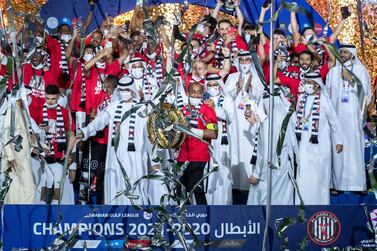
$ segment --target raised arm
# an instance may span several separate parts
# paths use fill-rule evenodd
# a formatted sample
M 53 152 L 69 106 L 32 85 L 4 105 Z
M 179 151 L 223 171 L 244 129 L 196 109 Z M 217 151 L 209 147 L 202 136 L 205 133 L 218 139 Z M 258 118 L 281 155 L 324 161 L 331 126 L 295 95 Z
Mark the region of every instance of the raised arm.
M 236 14 L 238 21 L 238 33 L 241 37 L 242 35 L 242 29 L 244 21 L 244 18 L 240 8 L 240 0 L 233 0 L 236 13 Z
M 294 46 L 296 46 L 300 43 L 299 42 L 301 36 L 299 32 L 299 30 L 296 14 L 295 12 L 291 12 L 291 25 L 293 33 Z
M 258 33 L 260 37 L 260 42 L 262 43 L 263 47 L 267 41 L 267 39 L 264 34 L 263 31 L 263 24 L 265 16 L 270 7 L 270 4 L 264 4 L 261 9 L 261 13 L 259 17 L 258 24 L 259 25 L 258 28 L 257 33 Z
M 78 40 L 80 40 L 80 36 L 79 34 L 78 27 L 75 27 L 73 31 L 72 39 L 70 41 L 67 47 L 66 52 L 66 57 L 69 63 L 70 61 L 71 63 L 72 57 L 72 53 L 74 45 L 78 38 Z
M 90 1 L 89 3 L 90 7 L 90 10 L 88 15 L 85 20 L 83 28 L 84 28 L 84 32 L 86 33 L 87 32 L 90 25 L 93 19 L 94 15 L 94 11 L 95 5 L 94 1 Z
M 130 26 L 131 32 L 136 31 L 140 31 L 142 27 L 138 23 L 138 16 L 141 11 L 142 13 L 142 7 L 140 5 L 136 5 L 134 11 L 131 21 Z
M 348 6 L 344 6 L 342 7 L 341 8 L 341 19 L 337 26 L 336 27 L 332 35 L 330 36 L 329 41 L 329 42 L 333 44 L 337 39 L 337 38 L 343 29 L 345 24 L 346 19 L 352 14 L 349 11 L 349 10 Z
M 94 65 L 95 67 L 96 62 L 103 58 L 104 57 L 111 54 L 112 52 L 112 48 L 106 48 L 103 50 L 95 56 L 92 60 L 85 64 L 84 70 L 89 71 Z
M 212 13 L 211 14 L 212 17 L 216 19 L 217 19 L 218 14 L 220 10 L 220 9 L 224 4 L 222 0 L 217 0 L 216 3 L 216 5 Z

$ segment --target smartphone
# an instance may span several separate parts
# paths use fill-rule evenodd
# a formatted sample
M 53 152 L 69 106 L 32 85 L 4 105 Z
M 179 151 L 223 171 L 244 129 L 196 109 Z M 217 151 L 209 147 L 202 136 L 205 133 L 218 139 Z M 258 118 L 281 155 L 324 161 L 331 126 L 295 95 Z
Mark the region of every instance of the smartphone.
M 248 104 L 246 105 L 245 114 L 244 112 L 245 117 L 250 117 L 252 113 L 251 106 L 252 105 Z
M 228 31 L 229 36 L 230 35 L 233 35 L 236 31 L 237 30 L 233 27 L 230 27 Z
M 106 41 L 105 49 L 106 48 L 112 48 L 112 41 Z

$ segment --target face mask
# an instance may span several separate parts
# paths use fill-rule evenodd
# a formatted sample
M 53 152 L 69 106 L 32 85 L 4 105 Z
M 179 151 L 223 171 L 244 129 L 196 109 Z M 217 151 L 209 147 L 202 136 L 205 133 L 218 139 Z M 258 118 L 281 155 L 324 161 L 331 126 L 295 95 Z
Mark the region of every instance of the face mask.
M 43 37 L 37 36 L 36 35 L 35 40 L 37 44 L 42 44 L 43 40 Z
M 198 82 L 204 79 L 204 77 L 200 76 L 201 77 L 193 76 L 192 75 L 192 79 L 197 82 Z
M 83 57 L 84 61 L 87 62 L 91 61 L 93 58 L 94 57 L 93 54 L 85 54 Z
M 97 61 L 96 63 L 96 67 L 102 69 L 104 69 L 106 66 L 106 62 L 101 62 Z
M 204 33 L 205 29 L 205 27 L 203 23 L 202 23 L 198 24 L 198 25 L 196 29 L 197 32 L 200 33 Z
M 198 106 L 201 102 L 202 99 L 200 98 L 196 98 L 190 97 L 189 100 L 191 105 L 194 106 Z
M 71 40 L 72 36 L 69 34 L 64 34 L 62 35 L 61 36 L 61 40 L 67 43 Z
M 304 87 L 304 91 L 308 94 L 310 95 L 314 93 L 314 86 L 309 84 L 305 84 Z
M 198 48 L 194 48 L 192 51 L 193 53 L 198 54 L 199 54 L 199 49 Z
M 109 29 L 105 29 L 103 32 L 104 37 L 106 37 L 108 35 L 109 31 Z
M 146 56 L 150 59 L 154 59 L 156 56 L 157 55 L 156 52 L 151 53 L 153 54 L 146 54 Z
M 132 97 L 132 92 L 130 91 L 119 91 L 119 95 L 121 100 L 127 101 L 131 99 Z
M 37 70 L 39 70 L 43 68 L 43 64 L 41 63 L 36 66 L 32 65 L 33 68 Z
M 27 98 L 27 103 L 29 107 L 32 101 L 32 99 L 30 95 L 28 95 Z
M 245 34 L 245 37 L 246 43 L 250 43 L 249 42 L 251 38 L 251 35 L 249 34 Z
M 57 102 L 54 104 L 47 104 L 46 102 L 46 107 L 49 109 L 55 109 L 57 107 L 58 103 Z
M 352 60 L 348 60 L 342 64 L 344 64 L 344 66 L 348 67 L 352 66 L 352 62 L 353 64 Z
M 251 64 L 252 63 L 247 63 L 249 64 L 240 64 L 240 72 L 245 74 L 246 73 L 250 72 Z
M 141 79 L 143 76 L 143 72 L 144 72 L 143 68 L 132 68 L 131 71 L 131 75 L 136 79 Z
M 219 95 L 219 87 L 215 86 L 213 87 L 208 87 L 207 90 L 208 93 L 211 97 L 215 97 Z

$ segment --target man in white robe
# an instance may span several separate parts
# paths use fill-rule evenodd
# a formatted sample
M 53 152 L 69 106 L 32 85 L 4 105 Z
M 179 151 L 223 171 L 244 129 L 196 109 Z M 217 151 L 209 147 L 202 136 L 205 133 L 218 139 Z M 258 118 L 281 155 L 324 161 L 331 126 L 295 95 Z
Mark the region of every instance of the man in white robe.
M 272 192 L 271 205 L 293 205 L 294 195 L 293 185 L 290 177 L 293 177 L 293 169 L 294 153 L 297 149 L 297 142 L 295 137 L 294 128 L 295 116 L 292 114 L 287 126 L 280 156 L 277 155 L 277 146 L 281 129 L 282 131 L 283 122 L 287 115 L 291 105 L 284 95 L 283 90 L 275 89 L 280 94 L 277 96 L 271 96 L 274 98 L 273 131 L 273 157 L 272 161 L 276 167 L 272 169 Z M 269 168 L 268 161 L 268 135 L 269 121 L 272 117 L 268 115 L 265 120 L 261 122 L 259 133 L 259 138 L 256 151 L 254 149 L 254 153 L 257 157 L 256 163 L 253 167 L 252 177 L 249 182 L 251 183 L 247 205 L 265 205 L 267 202 L 267 180 Z M 267 112 L 269 103 L 270 97 L 263 100 Z
M 297 140 L 299 145 L 297 159 L 298 168 L 297 173 L 297 183 L 299 191 L 306 205 L 328 205 L 330 202 L 330 194 L 332 150 L 333 146 L 338 154 L 343 150 L 342 141 L 341 128 L 337 116 L 330 99 L 326 92 L 322 91 L 324 87 L 320 75 L 316 73 L 309 73 L 305 75 L 304 93 L 299 95 L 296 112 L 297 117 L 295 131 Z M 296 204 L 300 203 L 300 199 L 296 196 Z M 335 146 L 331 143 L 334 142 Z
M 2 156 L 1 165 L 3 174 L 7 172 L 11 180 L 10 186 L 5 198 L 5 203 L 10 204 L 33 204 L 35 197 L 35 185 L 32 173 L 30 151 L 30 140 L 29 129 L 22 100 L 21 90 L 18 90 L 15 99 L 9 97 L 8 101 L 2 105 L 6 105 L 6 113 L 2 117 L 2 136 L 1 140 L 2 150 L 1 154 Z M 11 117 L 12 115 L 12 108 L 14 113 L 14 124 L 12 125 Z M 11 135 L 12 127 L 14 125 L 14 135 Z
M 129 70 L 130 76 L 132 76 L 135 82 L 135 86 L 137 91 L 136 96 L 139 100 L 143 101 L 144 100 L 151 100 L 156 94 L 159 88 L 156 79 L 153 75 L 154 74 L 148 74 L 145 61 L 142 58 L 138 57 L 133 57 L 129 63 Z
M 119 82 L 116 90 L 112 97 L 118 96 L 117 100 L 111 103 L 102 111 L 97 116 L 87 127 L 81 129 L 81 133 L 76 136 L 77 140 L 87 140 L 90 136 L 94 136 L 98 130 L 102 130 L 105 126 L 109 126 L 109 132 L 105 171 L 104 178 L 104 204 L 121 205 L 131 205 L 131 199 L 123 194 L 117 197 L 118 193 L 125 192 L 126 186 L 120 164 L 122 165 L 128 177 L 131 187 L 139 179 L 148 173 L 148 167 L 151 166 L 148 153 L 150 146 L 146 133 L 146 119 L 134 113 L 121 123 L 122 116 L 133 107 L 136 103 L 135 97 L 137 92 L 133 78 L 125 75 Z M 137 196 L 133 198 L 133 203 L 141 205 L 147 204 L 149 200 L 153 204 L 158 204 L 155 200 L 148 198 L 147 191 L 149 189 L 147 181 L 142 181 L 132 194 Z M 120 130 L 119 147 L 116 152 L 114 141 L 117 130 Z
M 363 64 L 358 60 L 356 47 L 352 45 L 344 45 L 340 47 L 340 52 L 344 66 L 340 64 L 331 69 L 327 77 L 327 85 L 330 91 L 331 100 L 339 119 L 341 127 L 341 131 L 343 136 L 344 150 L 341 154 L 334 154 L 333 165 L 334 167 L 332 176 L 333 188 L 338 191 L 366 191 L 366 181 L 364 155 L 363 113 L 362 112 L 367 106 L 371 100 L 371 86 L 369 73 Z M 354 74 L 360 81 L 360 84 L 352 80 L 350 72 Z M 364 91 L 364 100 L 360 100 L 358 92 Z M 363 109 L 362 103 L 366 105 Z
M 239 63 L 237 64 L 239 72 L 230 74 L 227 79 L 225 85 L 225 92 L 229 94 L 233 99 L 233 103 L 235 106 L 235 112 L 234 119 L 230 127 L 231 158 L 233 182 L 233 189 L 246 191 L 249 190 L 250 185 L 248 179 L 252 173 L 252 169 L 250 161 L 254 145 L 254 140 L 257 127 L 252 125 L 247 121 L 245 119 L 245 114 L 247 103 L 251 106 L 254 113 L 259 113 L 263 114 L 263 103 L 260 101 L 263 95 L 264 88 L 257 74 L 255 67 L 252 62 L 252 58 L 250 52 L 240 52 L 238 56 Z
M 211 143 L 214 148 L 214 156 L 219 163 L 219 169 L 208 177 L 208 188 L 206 193 L 207 205 L 232 205 L 232 178 L 230 154 L 230 139 L 229 128 L 234 116 L 234 107 L 232 98 L 227 94 L 223 92 L 224 84 L 220 75 L 212 74 L 206 78 L 206 90 L 210 97 L 209 99 L 214 103 L 216 115 L 218 120 L 218 131 L 219 135 L 217 139 L 211 141 Z M 214 163 L 211 159 L 211 165 Z

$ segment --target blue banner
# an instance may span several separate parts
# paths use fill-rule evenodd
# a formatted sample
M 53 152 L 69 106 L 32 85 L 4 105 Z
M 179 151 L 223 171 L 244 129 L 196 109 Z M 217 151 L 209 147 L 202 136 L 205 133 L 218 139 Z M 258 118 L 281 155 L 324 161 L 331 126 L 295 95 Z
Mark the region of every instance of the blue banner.
M 57 236 L 64 235 L 68 236 L 76 229 L 77 236 L 70 246 L 73 250 L 79 250 L 84 248 L 96 250 L 121 249 L 124 243 L 124 236 L 129 235 L 128 245 L 148 245 L 148 239 L 139 237 L 151 236 L 153 232 L 153 223 L 156 219 L 155 215 L 138 210 L 128 206 L 61 206 L 61 212 L 63 217 L 60 223 L 56 225 L 58 214 L 58 207 L 36 205 L 24 206 L 6 205 L 4 209 L 3 232 L 4 250 L 10 250 L 14 248 L 41 248 L 50 246 Z M 286 229 L 287 249 L 296 250 L 305 237 L 308 243 L 306 250 L 319 250 L 324 247 L 376 247 L 372 227 L 377 228 L 377 206 L 364 207 L 360 205 L 353 206 L 308 206 L 305 210 L 306 223 L 297 223 Z M 189 206 L 186 216 L 188 222 L 200 241 L 197 250 L 204 249 L 203 243 L 210 244 L 205 249 L 216 250 L 232 249 L 253 250 L 261 250 L 265 223 L 265 207 L 261 206 Z M 273 206 L 272 211 L 267 244 L 269 250 L 279 250 L 283 242 L 277 238 L 275 224 L 276 220 L 286 217 L 297 217 L 299 207 L 293 206 Z M 172 226 L 165 225 L 162 231 L 166 238 L 176 250 L 182 247 L 170 230 L 173 227 L 180 231 L 182 226 L 177 223 Z M 368 222 L 367 213 L 371 218 L 372 228 L 368 229 Z M 187 233 L 188 243 L 192 242 L 192 237 Z
M 41 17 L 46 20 L 52 17 L 62 20 L 64 18 L 70 19 L 74 17 L 80 17 L 84 20 L 89 12 L 89 6 L 88 1 L 72 0 L 65 1 L 57 0 L 50 0 L 41 8 Z M 94 14 L 94 19 L 89 29 L 91 31 L 99 26 L 106 15 L 115 17 L 120 14 L 133 10 L 137 0 L 117 1 L 106 1 L 100 0 L 95 9 Z M 255 0 L 251 1 L 240 1 L 241 5 L 241 9 L 244 17 L 248 22 L 255 24 L 258 22 L 261 8 L 265 0 Z M 316 21 L 315 24 L 315 28 L 320 30 L 318 32 L 322 31 L 322 28 L 326 25 L 325 21 L 306 0 L 296 0 L 297 4 L 307 9 Z M 288 34 L 290 19 L 290 12 L 284 9 L 280 14 L 276 22 L 276 27 L 285 30 Z M 213 9 L 216 5 L 216 0 L 198 0 L 192 1 L 187 1 L 189 4 L 205 6 Z M 147 5 L 156 5 L 170 3 L 182 3 L 186 2 L 185 0 L 147 0 Z M 301 13 L 297 15 L 299 27 L 302 29 L 310 24 L 305 16 Z M 264 32 L 269 35 L 269 26 L 267 23 L 264 27 Z M 283 0 L 277 0 L 275 5 L 280 6 Z M 266 20 L 270 18 L 270 14 L 266 13 Z M 54 32 L 54 30 L 49 30 L 50 32 Z M 47 21 L 47 29 L 49 22 Z M 331 34 L 331 30 L 330 28 L 329 34 Z

